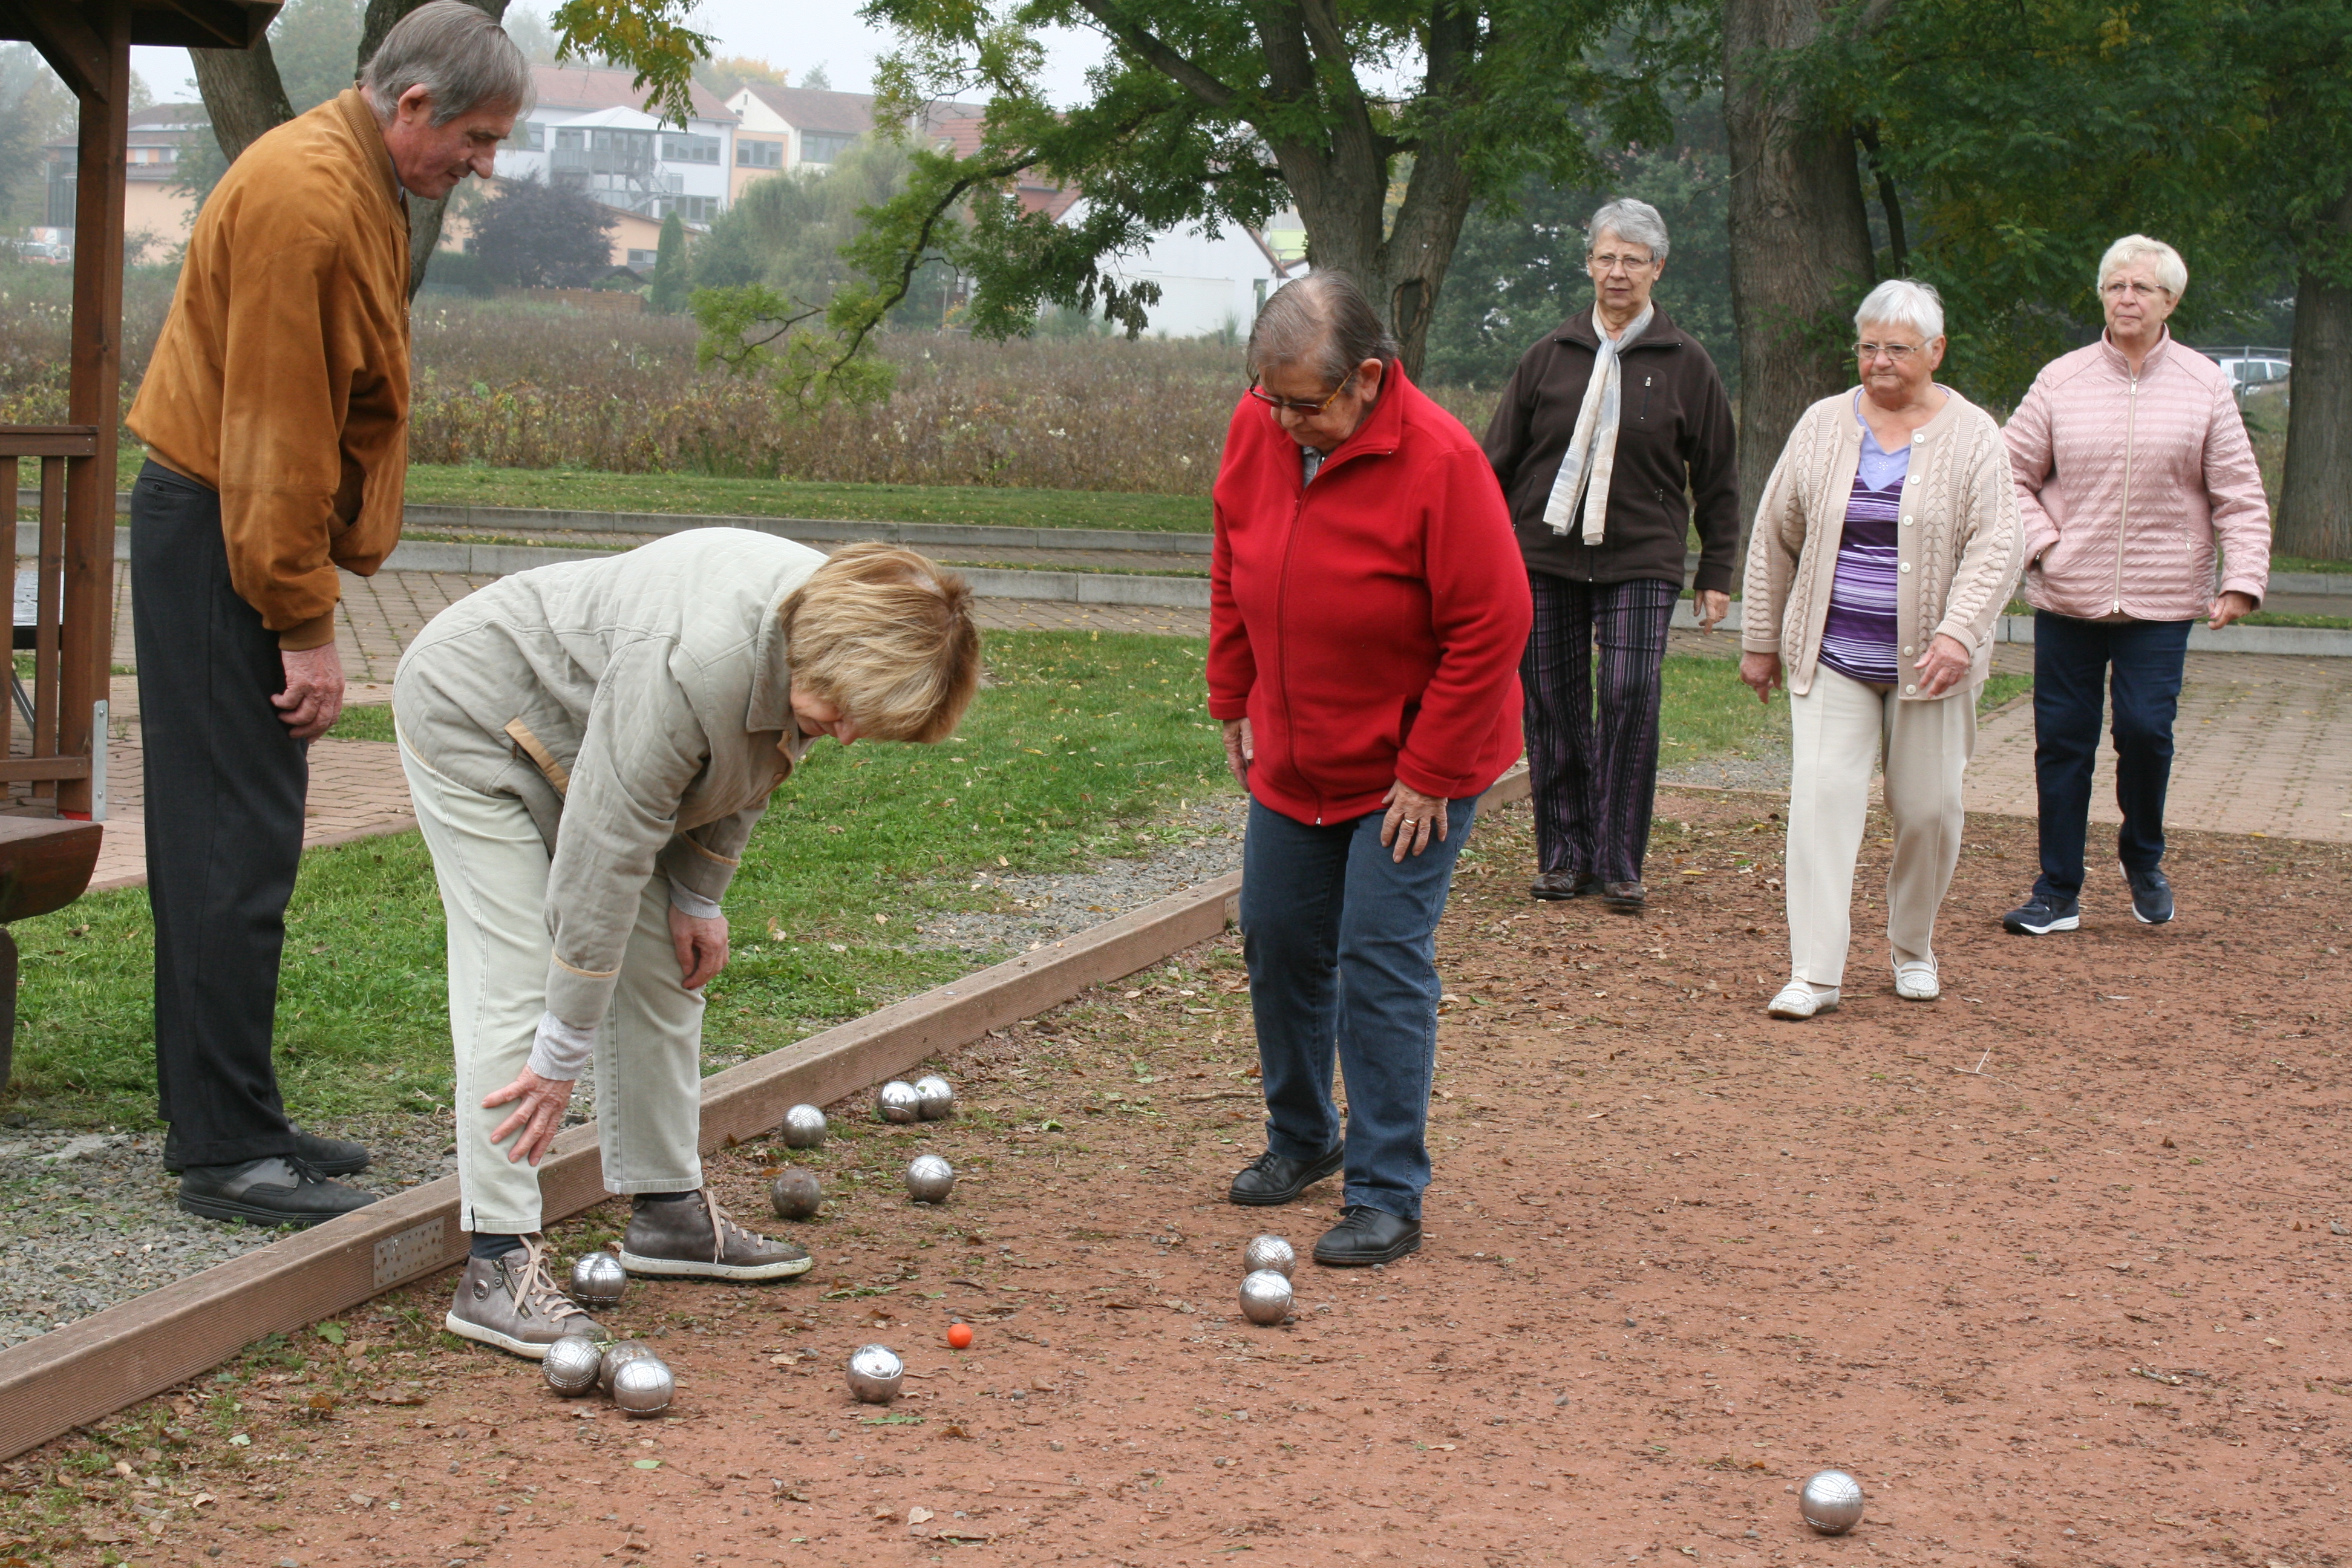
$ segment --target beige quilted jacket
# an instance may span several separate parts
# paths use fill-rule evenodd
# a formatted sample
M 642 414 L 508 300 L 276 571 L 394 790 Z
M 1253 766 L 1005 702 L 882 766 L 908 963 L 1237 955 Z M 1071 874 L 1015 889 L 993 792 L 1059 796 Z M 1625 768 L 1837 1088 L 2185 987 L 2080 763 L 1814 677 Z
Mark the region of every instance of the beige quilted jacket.
M 601 560 L 552 564 L 508 576 L 443 610 L 404 650 L 395 678 L 394 711 L 401 742 L 428 768 L 477 793 L 516 797 L 529 809 L 551 854 L 544 910 L 553 942 L 546 1009 L 573 1029 L 592 1029 L 604 1019 L 642 891 L 652 875 L 714 901 L 723 898 L 752 827 L 809 742 L 793 719 L 780 607 L 825 559 L 817 550 L 754 531 L 713 527 L 687 531 Z
M 1969 688 L 1981 684 L 1989 672 L 1993 633 L 2021 567 L 2022 542 L 2014 481 L 2000 428 L 1990 415 L 1953 392 L 1943 408 L 1915 436 L 1898 537 L 1898 663 L 1906 674 L 1902 697 L 1918 698 L 1910 668 L 1936 634 L 1948 634 L 1973 651 Z M 1801 416 L 1768 480 L 1752 531 L 1743 592 L 1743 650 L 1780 654 L 1792 695 L 1811 691 L 1843 529 L 1860 461 L 1862 430 L 1851 388 L 1816 403 Z
M 2174 622 L 2205 616 L 2216 592 L 2216 541 L 2223 556 L 2219 586 L 2263 601 L 2266 589 L 2272 528 L 2260 473 L 2227 377 L 2217 363 L 2166 337 L 2134 377 L 2124 356 L 2105 339 L 2061 357 L 2042 369 L 2006 429 L 2026 536 L 2025 598 L 2037 608 L 2084 620 L 2121 616 Z

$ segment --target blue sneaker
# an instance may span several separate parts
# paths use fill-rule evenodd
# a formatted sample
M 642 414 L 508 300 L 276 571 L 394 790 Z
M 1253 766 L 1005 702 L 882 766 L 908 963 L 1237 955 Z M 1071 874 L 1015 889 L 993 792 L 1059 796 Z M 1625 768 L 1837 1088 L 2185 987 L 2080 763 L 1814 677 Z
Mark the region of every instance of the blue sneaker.
M 2130 888 L 2135 916 L 2142 923 L 2155 925 L 2168 923 L 2174 918 L 2175 909 L 2174 900 L 2168 880 L 2161 870 L 2153 868 L 2143 872 L 2125 872 Z
M 2001 919 L 2002 928 L 2012 934 L 2039 935 L 2078 929 L 2080 922 L 2078 900 L 2037 892 L 2031 895 L 2026 902 L 2006 913 Z

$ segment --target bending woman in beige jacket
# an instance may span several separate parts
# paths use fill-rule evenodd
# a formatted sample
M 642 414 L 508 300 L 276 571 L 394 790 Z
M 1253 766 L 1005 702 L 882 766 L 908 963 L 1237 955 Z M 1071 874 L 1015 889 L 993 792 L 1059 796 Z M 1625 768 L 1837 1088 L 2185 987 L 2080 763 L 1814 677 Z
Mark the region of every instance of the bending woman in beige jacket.
M 554 1288 L 541 1239 L 539 1163 L 593 1059 L 605 1186 L 636 1198 L 620 1258 L 632 1273 L 747 1280 L 791 1277 L 811 1267 L 806 1253 L 736 1226 L 704 1190 L 698 1153 L 702 989 L 728 960 L 728 927 L 719 902 L 770 795 L 817 736 L 936 742 L 952 732 L 979 679 L 979 641 L 966 585 L 915 552 L 867 543 L 832 556 L 752 531 L 711 529 L 683 532 L 604 561 L 559 564 L 507 577 L 437 616 L 402 658 L 394 693 L 402 758 L 446 910 L 462 1227 L 473 1237 L 446 1328 L 536 1360 L 557 1337 L 603 1331 Z
M 1742 677 L 1764 701 L 1785 677 L 1791 699 L 1792 767 L 1784 881 L 1792 946 L 1790 978 L 1769 1006 L 1772 1016 L 1801 1020 L 1838 1006 L 1851 934 L 1851 898 L 1874 762 L 1882 763 L 1895 844 L 1886 893 L 1896 995 L 1923 1002 L 1941 994 L 1931 935 L 1958 858 L 1964 819 L 1961 780 L 1975 738 L 1975 693 L 1988 673 L 1992 633 L 2021 561 L 2021 532 L 2008 455 L 1992 417 L 1933 380 L 1945 349 L 1941 304 L 1931 287 L 1898 279 L 1879 285 L 1856 314 L 1861 388 L 1820 401 L 1801 416 L 1768 482 L 1753 529 L 1744 585 Z

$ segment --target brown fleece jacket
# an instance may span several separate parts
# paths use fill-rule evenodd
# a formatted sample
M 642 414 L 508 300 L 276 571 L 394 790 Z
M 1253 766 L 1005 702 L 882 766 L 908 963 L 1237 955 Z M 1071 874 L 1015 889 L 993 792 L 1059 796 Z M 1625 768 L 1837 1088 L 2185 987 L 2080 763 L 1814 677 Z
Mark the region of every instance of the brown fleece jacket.
M 371 575 L 399 540 L 409 399 L 408 232 L 400 190 L 375 117 L 357 89 L 352 89 L 257 139 L 231 166 L 197 217 L 170 314 L 127 422 L 158 463 L 219 492 L 232 584 L 289 651 L 331 642 L 339 567 Z

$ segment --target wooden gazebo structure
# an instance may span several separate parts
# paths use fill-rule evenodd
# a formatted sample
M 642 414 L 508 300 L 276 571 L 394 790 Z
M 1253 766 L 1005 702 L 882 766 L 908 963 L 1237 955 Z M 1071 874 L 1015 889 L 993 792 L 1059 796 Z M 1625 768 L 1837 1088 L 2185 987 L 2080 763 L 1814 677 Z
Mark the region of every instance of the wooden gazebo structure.
M 0 0 L 0 39 L 33 43 L 79 101 L 79 130 L 68 424 L 0 426 L 0 468 L 5 469 L 13 514 L 20 458 L 39 459 L 39 529 L 32 615 L 18 611 L 14 643 L 35 655 L 28 747 L 11 745 L 11 704 L 0 700 L 0 786 L 26 782 L 51 815 L 0 816 L 0 923 L 48 911 L 80 896 L 94 866 L 105 803 L 107 709 L 111 646 L 127 130 L 132 44 L 249 49 L 280 8 L 280 0 Z M 0 1087 L 5 1087 L 13 1037 L 16 955 L 13 942 L 0 932 Z

